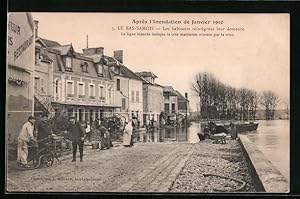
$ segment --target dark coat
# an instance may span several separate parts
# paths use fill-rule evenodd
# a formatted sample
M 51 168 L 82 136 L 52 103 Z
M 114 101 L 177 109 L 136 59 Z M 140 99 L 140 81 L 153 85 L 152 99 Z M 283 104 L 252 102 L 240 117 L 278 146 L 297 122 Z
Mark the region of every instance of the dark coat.
M 80 124 L 81 123 L 76 122 L 75 124 L 70 124 L 68 128 L 68 138 L 72 141 L 81 141 L 81 138 L 84 137 L 84 133 L 82 128 Z
M 40 140 L 46 138 L 50 135 L 51 135 L 51 132 L 49 127 L 46 122 L 42 121 L 38 124 L 37 129 L 38 131 L 37 140 Z

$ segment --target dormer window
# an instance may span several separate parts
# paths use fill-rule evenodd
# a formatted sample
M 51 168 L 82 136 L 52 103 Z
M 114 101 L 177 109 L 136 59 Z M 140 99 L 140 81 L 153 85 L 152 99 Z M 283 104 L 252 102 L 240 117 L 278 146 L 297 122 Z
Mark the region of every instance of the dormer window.
M 116 74 L 120 74 L 120 67 L 116 66 L 114 68 Z
M 88 68 L 87 70 L 88 66 L 87 62 L 85 62 L 81 65 L 82 69 L 82 72 L 88 73 Z
M 66 70 L 68 71 L 72 71 L 72 59 L 70 57 L 66 57 Z
M 103 76 L 103 66 L 100 64 L 98 64 L 97 67 L 98 76 Z

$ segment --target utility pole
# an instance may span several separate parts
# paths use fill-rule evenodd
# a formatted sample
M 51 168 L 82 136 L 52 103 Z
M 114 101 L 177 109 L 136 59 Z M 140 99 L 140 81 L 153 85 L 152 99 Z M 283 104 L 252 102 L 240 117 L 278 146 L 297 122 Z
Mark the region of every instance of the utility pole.
M 87 44 L 86 42 L 87 46 L 86 48 L 88 48 L 88 35 L 86 35 L 86 40 Z

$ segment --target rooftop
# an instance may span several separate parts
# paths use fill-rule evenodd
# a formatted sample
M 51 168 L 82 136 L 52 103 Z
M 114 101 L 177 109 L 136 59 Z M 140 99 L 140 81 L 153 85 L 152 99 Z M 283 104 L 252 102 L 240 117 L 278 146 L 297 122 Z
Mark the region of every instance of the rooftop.
M 171 86 L 165 86 L 164 88 L 164 92 L 167 92 L 171 94 L 172 95 L 177 96 L 177 94 L 173 87 Z

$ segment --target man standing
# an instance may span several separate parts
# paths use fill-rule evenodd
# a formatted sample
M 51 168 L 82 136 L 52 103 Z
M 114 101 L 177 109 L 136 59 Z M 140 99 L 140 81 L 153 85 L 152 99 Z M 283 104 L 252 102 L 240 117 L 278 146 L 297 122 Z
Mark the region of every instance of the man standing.
M 68 131 L 69 135 L 68 136 L 71 141 L 72 141 L 73 153 L 73 158 L 72 162 L 75 162 L 76 160 L 77 146 L 79 147 L 80 157 L 80 162 L 84 161 L 83 160 L 83 147 L 84 133 L 80 124 L 80 123 L 75 121 L 75 117 L 73 116 L 71 116 L 70 119 L 70 124 L 68 128 Z
M 38 132 L 37 136 L 38 144 L 39 149 L 45 148 L 48 141 L 46 138 L 50 136 L 52 134 L 47 123 L 48 117 L 48 115 L 47 114 L 43 114 L 41 118 L 41 121 L 38 123 L 37 128 Z
M 28 148 L 28 143 L 35 140 L 33 135 L 35 119 L 33 116 L 29 116 L 28 121 L 24 124 L 18 137 L 18 148 L 17 161 L 18 165 L 22 166 L 26 168 L 30 167 L 28 164 L 27 166 Z

